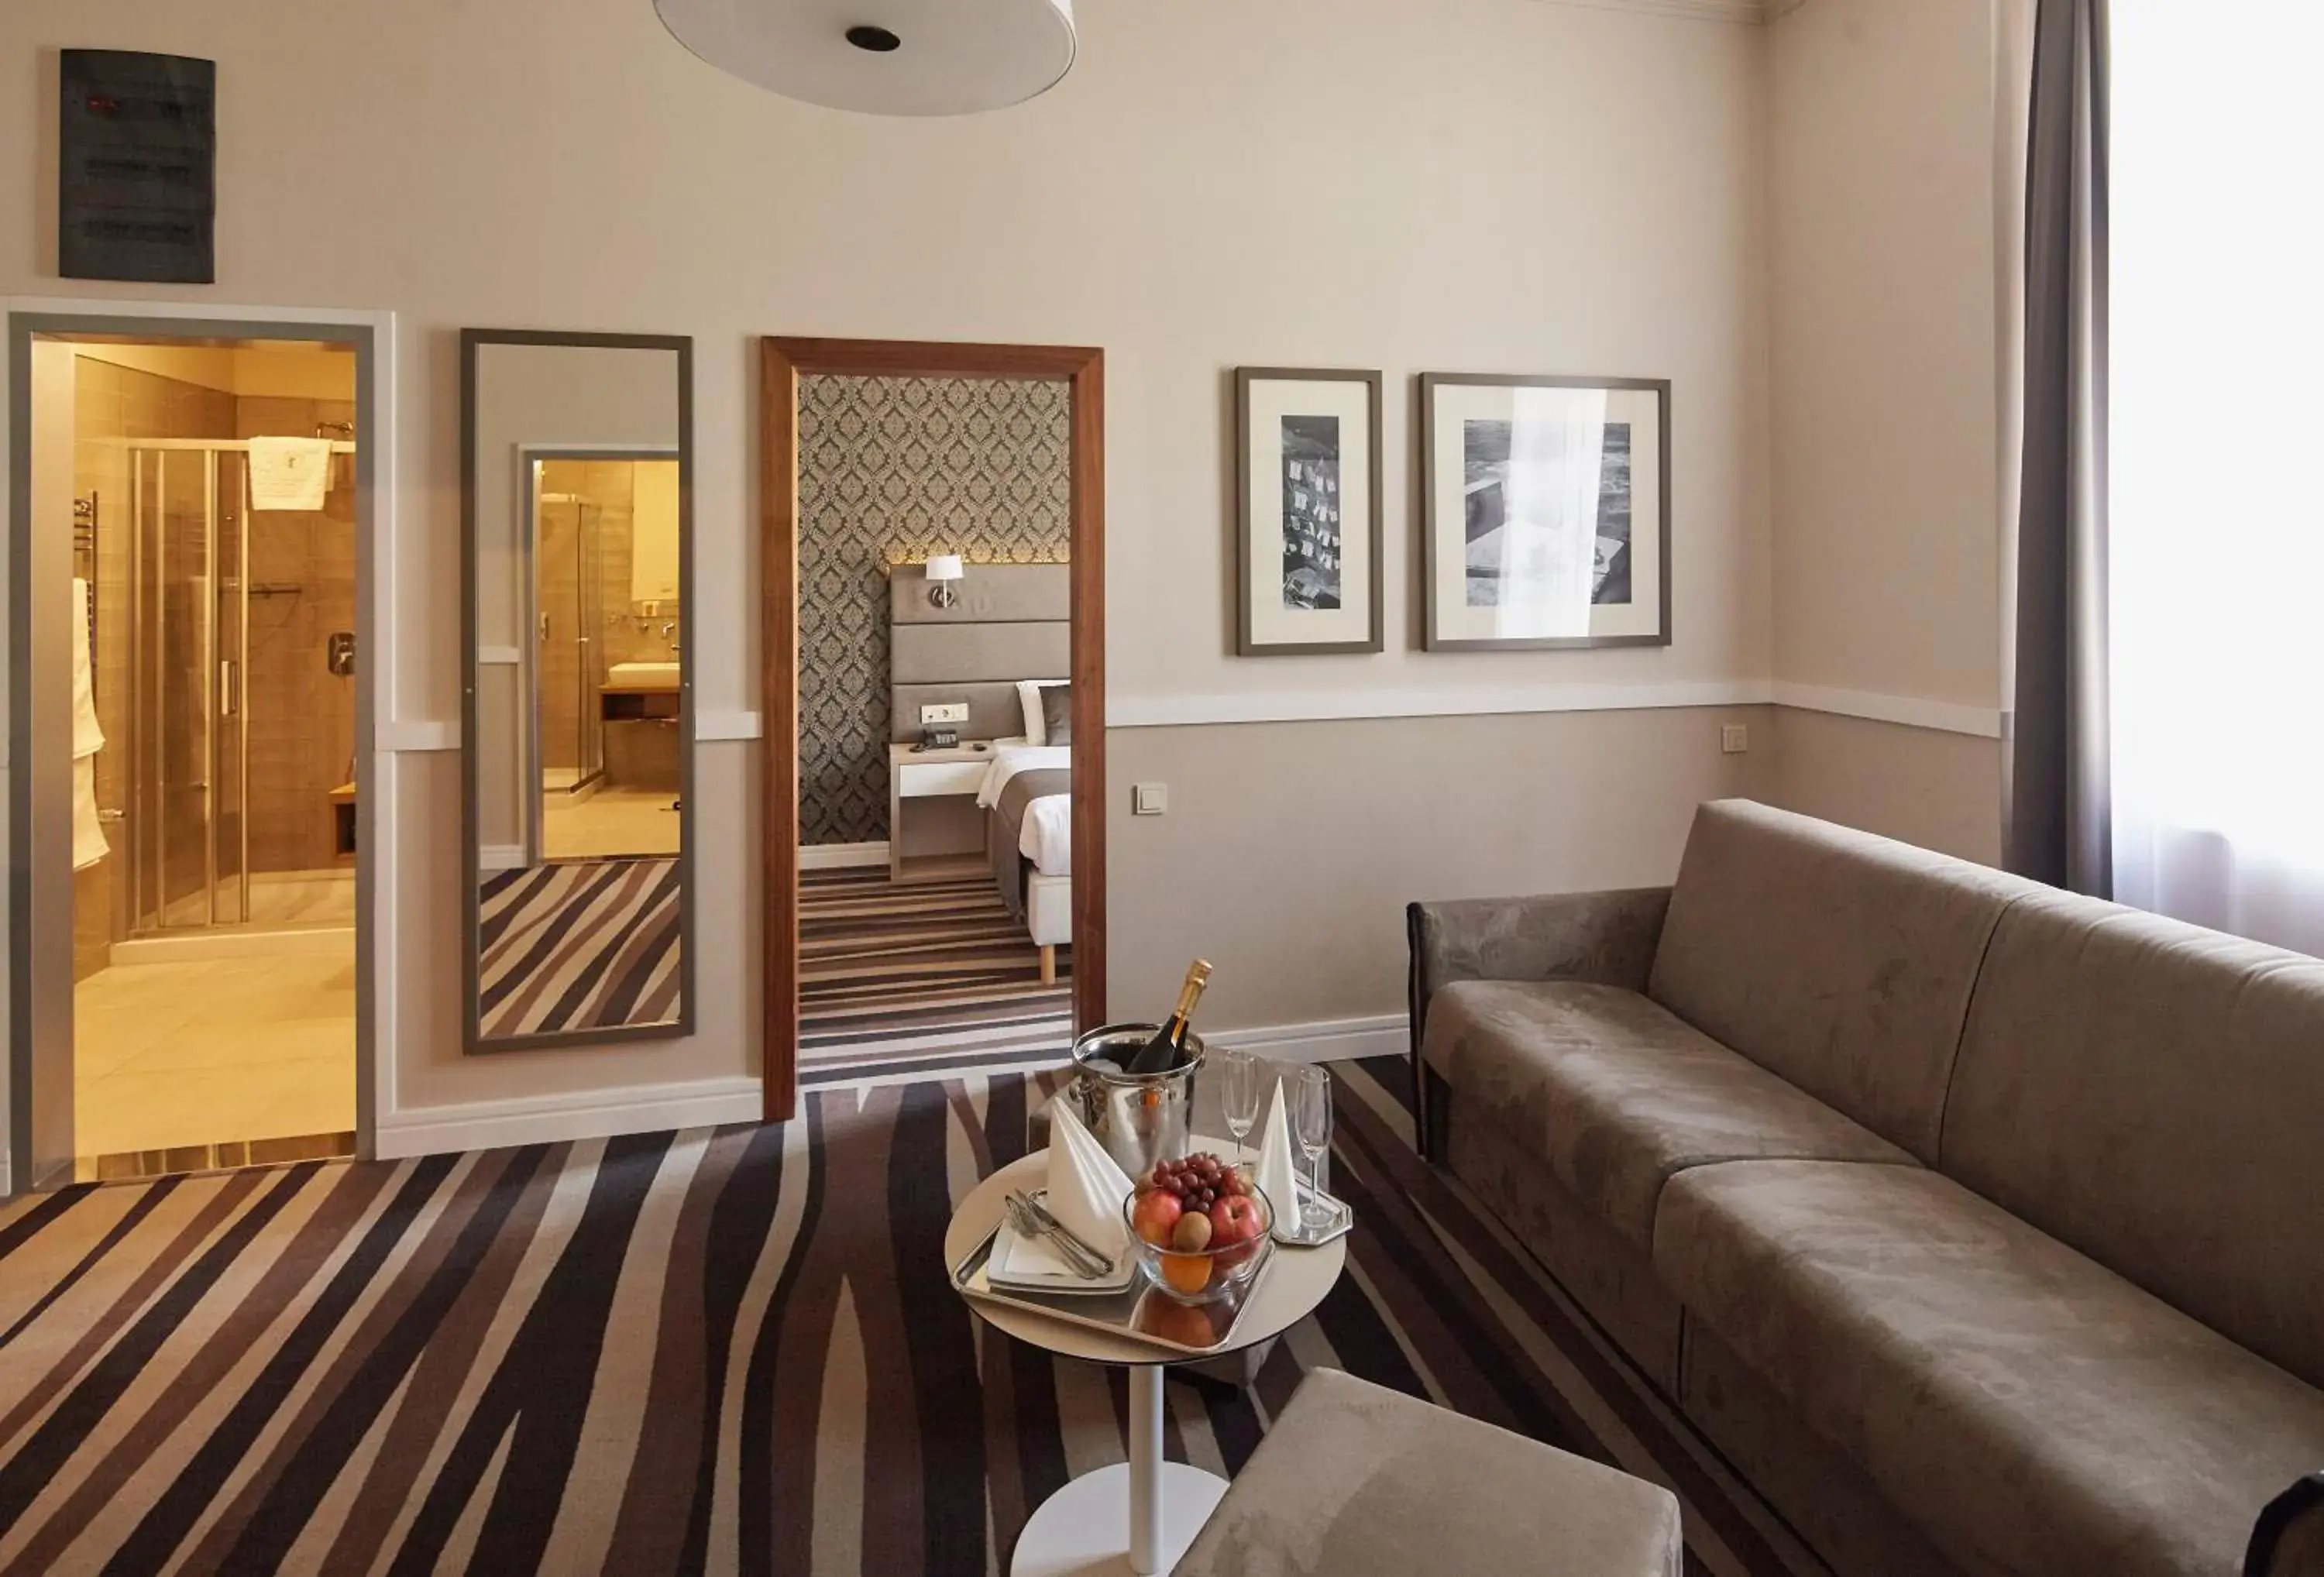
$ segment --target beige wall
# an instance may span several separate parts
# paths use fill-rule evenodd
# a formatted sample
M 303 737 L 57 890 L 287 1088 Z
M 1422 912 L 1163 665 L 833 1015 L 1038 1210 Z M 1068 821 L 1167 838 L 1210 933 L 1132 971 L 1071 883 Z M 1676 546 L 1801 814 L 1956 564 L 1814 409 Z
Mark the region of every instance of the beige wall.
M 1989 864 L 2001 860 L 2001 745 L 1997 739 L 1788 708 L 1776 708 L 1771 738 L 1765 794 L 1771 803 Z
M 665 34 L 642 0 L 418 0 L 376 6 L 13 0 L 0 18 L 0 198 L 1 291 L 393 309 L 398 315 L 398 661 L 384 687 L 408 722 L 457 715 L 457 327 L 471 325 L 681 333 L 697 337 L 700 706 L 712 715 L 756 707 L 755 346 L 761 332 L 1082 343 L 1108 352 L 1109 659 L 1117 703 L 1263 694 L 1277 711 L 1394 693 L 1759 683 L 1771 666 L 1763 34 L 1757 29 L 1529 0 L 1082 0 L 1082 60 L 1059 89 L 1016 111 L 956 121 L 876 120 L 774 98 L 701 64 Z M 1689 804 L 1746 766 L 1714 759 L 1664 782 L 1674 752 L 1708 748 L 1710 715 L 1671 713 L 1112 733 L 1116 781 L 1159 775 L 1202 810 L 1121 831 L 1111 918 L 1122 1011 L 1145 1006 L 1200 936 L 1221 931 L 1222 1016 L 1256 1023 L 1397 1001 L 1396 906 L 1416 892 L 1666 876 Z M 1409 379 L 1422 369 L 1599 373 L 1674 379 L 1675 645 L 1667 650 L 1429 657 L 1409 650 Z M 396 878 L 396 1101 L 409 1108 L 751 1074 L 755 1068 L 755 745 L 702 746 L 701 1033 L 685 1043 L 462 1059 L 458 1034 L 457 761 L 407 755 L 393 769 L 408 863 Z M 1239 363 L 1387 370 L 1389 651 L 1376 658 L 1235 661 L 1228 654 L 1226 375 Z M 217 60 L 226 88 L 217 286 L 148 291 L 53 276 L 56 46 L 173 51 Z M 1352 927 L 1350 944 L 1275 943 L 1224 911 L 1205 921 L 1159 853 L 1207 862 L 1296 841 L 1305 817 L 1335 828 L 1332 856 L 1283 873 L 1282 923 Z M 1223 761 L 1278 762 L 1299 789 L 1213 788 Z M 1471 840 L 1434 865 L 1399 844 L 1431 823 Z M 1564 741 L 1512 748 L 1522 771 L 1476 741 Z M 1324 759 L 1353 770 L 1294 771 L 1342 732 Z M 576 212 L 622 216 L 576 233 Z
M 1305 1023 L 1401 1012 L 1406 989 L 1405 906 L 1409 900 L 1664 884 L 1673 880 L 1693 809 L 1706 798 L 1767 793 L 1769 708 L 1736 707 L 1122 730 L 1109 734 L 1109 776 L 1121 789 L 1111 817 L 1110 988 L 1116 1013 L 1149 1017 L 1162 1012 L 1190 957 L 1208 956 L 1218 969 L 1204 1005 L 1209 1025 L 1231 1028 Z M 1148 779 L 1169 782 L 1169 812 L 1157 818 L 1129 815 L 1127 786 Z M 1750 754 L 1722 754 L 1720 725 L 1745 723 L 1763 746 Z
M 1811 0 L 1768 27 L 1774 676 L 1780 687 L 1801 686 L 1973 711 L 1992 729 L 2002 700 L 1999 262 L 1995 4 L 1990 0 Z M 1998 852 L 1998 745 L 1993 739 L 1787 710 L 1775 737 L 1778 798 L 1792 807 L 1992 859 Z

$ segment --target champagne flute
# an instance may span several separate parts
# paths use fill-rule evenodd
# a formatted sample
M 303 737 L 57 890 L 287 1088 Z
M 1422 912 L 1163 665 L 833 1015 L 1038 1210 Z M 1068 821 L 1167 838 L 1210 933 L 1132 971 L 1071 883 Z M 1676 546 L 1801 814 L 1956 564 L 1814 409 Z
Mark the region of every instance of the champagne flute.
M 1247 1052 L 1228 1047 L 1222 1054 L 1224 1111 L 1226 1124 L 1238 1147 L 1238 1166 L 1244 1161 L 1245 1139 L 1258 1120 L 1261 1083 L 1258 1058 Z
M 1333 1123 L 1332 1084 L 1330 1075 L 1322 1066 L 1304 1064 L 1296 1070 L 1294 1086 L 1289 1093 L 1293 1106 L 1293 1124 L 1297 1142 L 1308 1157 L 1311 1184 L 1311 1194 L 1302 1203 L 1299 1216 L 1303 1231 L 1318 1231 L 1329 1222 L 1329 1213 L 1316 1196 L 1321 1191 L 1320 1160 L 1330 1143 Z

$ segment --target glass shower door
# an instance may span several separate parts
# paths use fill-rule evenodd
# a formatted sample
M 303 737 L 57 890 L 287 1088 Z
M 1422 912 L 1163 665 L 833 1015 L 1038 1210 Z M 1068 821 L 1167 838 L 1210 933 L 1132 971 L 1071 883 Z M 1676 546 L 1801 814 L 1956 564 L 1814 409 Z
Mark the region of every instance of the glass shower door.
M 243 456 L 196 443 L 161 443 L 132 452 L 130 777 L 127 810 L 134 929 L 147 932 L 241 922 L 248 918 L 244 788 L 245 770 L 241 693 L 245 619 Z

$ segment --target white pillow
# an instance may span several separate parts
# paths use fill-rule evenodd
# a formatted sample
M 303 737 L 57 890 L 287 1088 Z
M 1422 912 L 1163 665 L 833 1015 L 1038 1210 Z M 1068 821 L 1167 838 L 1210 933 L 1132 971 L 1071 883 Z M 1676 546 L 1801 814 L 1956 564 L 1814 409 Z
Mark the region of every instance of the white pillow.
M 1067 685 L 1070 679 L 1017 681 L 1027 741 L 1030 745 L 1042 746 L 1047 743 L 1047 729 L 1039 692 L 1042 688 Z

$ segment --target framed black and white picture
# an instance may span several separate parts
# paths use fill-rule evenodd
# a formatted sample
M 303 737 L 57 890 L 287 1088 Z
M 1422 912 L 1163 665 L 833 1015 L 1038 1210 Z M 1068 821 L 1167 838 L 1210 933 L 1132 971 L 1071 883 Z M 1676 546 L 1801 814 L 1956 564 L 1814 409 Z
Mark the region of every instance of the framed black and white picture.
M 1238 653 L 1244 656 L 1379 652 L 1383 648 L 1381 418 L 1382 375 L 1378 372 L 1242 368 L 1235 375 L 1238 521 Z
M 1670 383 L 1665 381 L 1430 374 L 1421 377 L 1424 649 L 1430 650 L 1581 648 L 1670 643 Z

